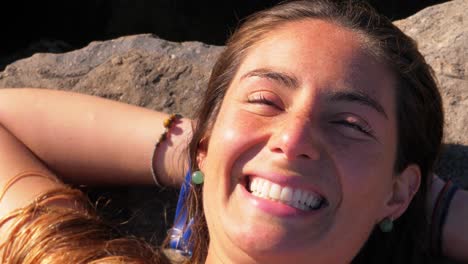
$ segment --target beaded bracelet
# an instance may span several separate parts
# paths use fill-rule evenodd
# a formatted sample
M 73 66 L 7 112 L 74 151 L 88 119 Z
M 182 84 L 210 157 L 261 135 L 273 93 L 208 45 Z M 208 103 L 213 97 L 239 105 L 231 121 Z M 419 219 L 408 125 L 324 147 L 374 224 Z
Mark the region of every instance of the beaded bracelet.
M 450 179 L 445 184 L 441 191 L 439 193 L 435 204 L 433 209 L 431 225 L 431 247 L 432 251 L 435 256 L 442 256 L 442 233 L 446 220 L 451 201 L 458 188 Z
M 156 174 L 156 171 L 154 166 L 156 162 L 155 159 L 157 150 L 160 144 L 168 138 L 168 135 L 172 127 L 176 120 L 182 119 L 182 115 L 178 114 L 172 114 L 167 118 L 163 121 L 163 125 L 165 129 L 165 130 L 160 136 L 155 145 L 153 153 L 151 160 L 151 173 L 154 181 L 157 186 L 159 187 L 163 186 L 160 183 Z

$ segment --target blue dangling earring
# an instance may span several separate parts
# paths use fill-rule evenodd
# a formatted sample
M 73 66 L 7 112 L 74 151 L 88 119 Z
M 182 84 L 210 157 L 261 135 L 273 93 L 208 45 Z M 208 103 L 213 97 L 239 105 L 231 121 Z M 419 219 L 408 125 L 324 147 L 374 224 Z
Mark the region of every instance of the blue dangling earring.
M 204 175 L 202 171 L 198 170 L 192 173 L 192 178 L 191 176 L 192 183 L 193 183 L 197 185 L 202 184 L 204 181 Z
M 379 224 L 380 230 L 384 233 L 388 233 L 392 231 L 393 227 L 393 222 L 391 218 L 389 217 L 385 217 Z
M 192 256 L 193 245 L 190 241 L 192 230 L 193 218 L 189 218 L 188 214 L 188 210 L 186 206 L 185 206 L 187 199 L 191 186 L 190 181 L 191 183 L 192 174 L 190 170 L 185 174 L 185 179 L 181 187 L 179 196 L 177 204 L 176 213 L 174 219 L 174 225 L 169 231 L 170 236 L 169 247 L 180 253 L 185 256 Z

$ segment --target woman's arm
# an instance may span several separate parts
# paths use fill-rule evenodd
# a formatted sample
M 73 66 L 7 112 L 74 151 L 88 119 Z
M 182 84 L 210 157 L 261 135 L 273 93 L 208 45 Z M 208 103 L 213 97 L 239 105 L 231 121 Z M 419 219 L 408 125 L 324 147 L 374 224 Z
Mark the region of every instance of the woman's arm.
M 75 93 L 51 90 L 22 88 L 24 89 L 0 89 L 0 123 L 13 134 L 52 171 L 61 176 L 63 180 L 71 183 L 92 185 L 105 184 L 153 184 L 151 173 L 151 159 L 156 141 L 164 131 L 163 122 L 167 114 L 152 111 L 148 109 L 91 96 Z M 180 123 L 171 130 L 170 138 L 158 147 L 155 167 L 159 181 L 164 185 L 180 186 L 187 163 L 186 147 L 191 136 L 191 121 L 183 118 Z
M 33 202 L 36 197 L 51 190 L 62 186 L 59 182 L 55 180 L 55 175 L 51 172 L 16 138 L 2 126 L 0 126 L 0 218 L 2 221 L 0 225 L 0 245 L 2 245 L 10 235 L 10 221 L 3 222 L 4 218 L 16 209 L 22 208 Z M 35 172 L 29 174 L 25 177 L 20 178 L 15 177 L 25 172 Z M 3 255 L 3 247 L 0 246 L 0 260 Z M 38 175 L 47 176 L 42 178 Z
M 80 191 L 68 188 L 58 181 L 54 174 L 43 165 L 27 147 L 2 126 L 0 128 L 0 263 L 77 263 L 84 259 L 92 259 L 100 263 L 125 259 L 130 263 L 142 263 L 153 258 L 158 264 L 161 255 L 155 254 L 154 249 L 139 239 L 120 237 L 113 227 L 97 217 L 94 210 L 85 197 Z
M 450 204 L 445 224 L 442 231 L 442 251 L 444 255 L 464 262 L 468 262 L 468 191 L 460 189 L 455 194 Z M 431 212 L 439 193 L 442 189 L 445 183 L 443 180 L 436 176 L 434 176 L 430 196 Z
M 53 173 L 49 170 L 16 138 L 8 131 L 4 127 L 0 126 L 0 214 L 0 218 L 4 216 L 15 209 L 23 207 L 32 202 L 36 196 L 61 186 Z M 32 172 L 26 177 L 16 178 L 14 177 L 25 172 Z M 36 175 L 42 175 L 47 177 L 41 177 Z

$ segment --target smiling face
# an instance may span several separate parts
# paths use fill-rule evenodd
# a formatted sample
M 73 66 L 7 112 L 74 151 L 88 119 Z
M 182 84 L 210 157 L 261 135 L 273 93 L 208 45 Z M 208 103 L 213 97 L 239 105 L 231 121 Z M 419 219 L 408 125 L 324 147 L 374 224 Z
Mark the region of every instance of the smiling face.
M 375 225 L 385 217 L 397 218 L 407 206 L 407 201 L 402 202 L 398 198 L 402 175 L 393 175 L 396 152 L 397 133 L 395 111 L 395 85 L 391 74 L 384 65 L 375 61 L 362 48 L 362 38 L 356 33 L 330 23 L 318 20 L 305 20 L 283 24 L 250 49 L 228 89 L 212 131 L 207 149 L 200 150 L 200 167 L 205 174 L 204 195 L 204 208 L 210 234 L 210 245 L 207 262 L 231 261 L 235 263 L 252 262 L 279 263 L 294 260 L 298 263 L 349 263 L 365 242 Z M 412 168 L 402 173 L 414 175 Z

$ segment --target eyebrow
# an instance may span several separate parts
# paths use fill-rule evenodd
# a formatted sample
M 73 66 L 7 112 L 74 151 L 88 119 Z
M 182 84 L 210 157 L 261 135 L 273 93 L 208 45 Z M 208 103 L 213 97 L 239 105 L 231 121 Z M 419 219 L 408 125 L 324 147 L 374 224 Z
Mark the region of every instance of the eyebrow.
M 289 88 L 295 88 L 299 87 L 299 81 L 295 76 L 282 72 L 275 71 L 267 68 L 259 68 L 261 69 L 257 69 L 247 72 L 239 79 L 242 80 L 249 77 L 257 77 L 264 78 L 278 82 Z
M 329 96 L 329 101 L 341 101 L 356 102 L 363 105 L 368 106 L 372 108 L 382 115 L 388 120 L 388 116 L 383 107 L 379 102 L 368 95 L 364 93 L 353 91 L 342 91 L 338 92 L 332 93 L 330 97 Z

